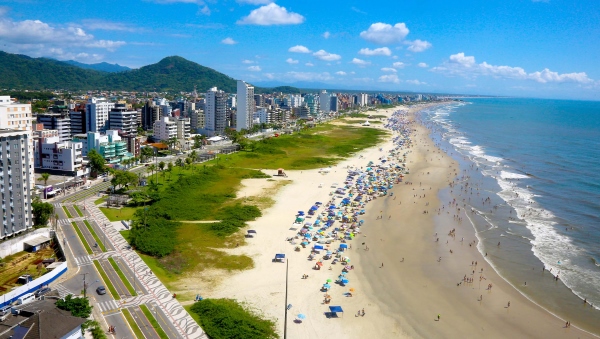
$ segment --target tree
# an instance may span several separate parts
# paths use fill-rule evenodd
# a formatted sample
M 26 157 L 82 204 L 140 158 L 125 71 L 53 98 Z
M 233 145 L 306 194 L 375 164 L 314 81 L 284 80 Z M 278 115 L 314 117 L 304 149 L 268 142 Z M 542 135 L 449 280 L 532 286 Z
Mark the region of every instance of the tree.
M 150 158 L 154 156 L 154 151 L 153 147 L 143 147 L 140 152 L 141 154 L 142 161 L 146 161 L 149 157 Z
M 158 165 L 158 166 L 161 172 L 162 171 L 163 171 L 166 165 L 164 161 L 161 161 Z
M 188 156 L 185 160 L 185 164 L 186 163 L 188 167 L 191 167 L 192 161 L 193 160 L 189 157 Z
M 48 173 L 41 173 L 41 177 L 36 180 L 40 181 L 44 181 L 44 186 L 47 186 L 47 183 L 51 175 Z
M 176 161 L 176 165 L 180 167 L 183 167 L 183 160 L 180 158 L 179 157 Z
M 91 315 L 92 311 L 92 307 L 89 303 L 89 300 L 86 298 L 75 298 L 70 294 L 63 299 L 57 299 L 56 306 L 60 309 L 70 311 L 72 316 L 76 317 L 87 318 Z
M 37 226 L 46 226 L 49 220 L 54 214 L 54 207 L 52 204 L 40 201 L 40 199 L 36 197 L 31 203 L 32 209 L 32 213 L 34 217 L 34 224 Z
M 111 180 L 111 183 L 115 188 L 116 191 L 119 185 L 126 188 L 130 185 L 137 185 L 138 181 L 138 178 L 136 174 L 132 172 L 121 170 L 116 170 L 118 171 L 114 171 L 113 176 Z
M 98 173 L 102 173 L 106 170 L 105 159 L 94 149 L 90 150 L 88 153 L 87 157 L 88 156 L 90 168 L 91 168 L 92 174 L 93 177 L 97 177 Z
M 151 176 L 155 173 L 153 172 L 157 170 L 155 169 L 157 169 L 155 164 L 152 164 L 148 166 L 148 172 L 149 170 L 151 172 Z
M 202 143 L 205 138 L 205 136 L 201 135 L 195 135 L 194 137 L 194 141 L 193 148 L 197 149 L 202 147 Z

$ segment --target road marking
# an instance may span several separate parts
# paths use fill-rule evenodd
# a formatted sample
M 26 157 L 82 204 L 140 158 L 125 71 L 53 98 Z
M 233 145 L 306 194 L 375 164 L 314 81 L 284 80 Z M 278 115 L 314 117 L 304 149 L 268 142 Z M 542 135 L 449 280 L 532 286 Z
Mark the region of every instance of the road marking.
M 91 265 L 92 263 L 90 256 L 81 256 L 75 258 L 75 263 L 76 261 L 77 266 Z
M 99 309 L 100 307 L 101 312 L 107 312 L 119 308 L 119 306 L 116 302 L 115 300 L 108 300 L 110 301 L 99 302 L 98 305 Z

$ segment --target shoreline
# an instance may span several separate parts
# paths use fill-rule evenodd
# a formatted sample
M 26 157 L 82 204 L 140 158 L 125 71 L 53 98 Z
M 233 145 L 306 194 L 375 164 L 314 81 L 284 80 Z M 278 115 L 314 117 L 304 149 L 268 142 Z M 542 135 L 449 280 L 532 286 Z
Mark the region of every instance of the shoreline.
M 460 229 L 455 237 L 476 238 L 476 231 L 472 226 L 470 232 L 446 215 L 433 212 L 443 204 L 439 192 L 449 185 L 458 169 L 457 163 L 434 145 L 425 126 L 416 123 L 413 112 L 411 117 L 416 131 L 407 161 L 410 172 L 404 181 L 414 181 L 413 185 L 399 184 L 392 189 L 395 198 L 382 197 L 367 205 L 363 233 L 350 243 L 355 247 L 347 252 L 356 268 L 349 275 L 350 284 L 345 288 L 334 286 L 331 291 L 333 305 L 344 305 L 345 316 L 338 319 L 328 319 L 322 314 L 327 311 L 318 288 L 328 278 L 334 279 L 335 275 L 326 269 L 319 271 L 310 270 L 312 264 L 304 259 L 305 252 L 298 255 L 284 239 L 296 233 L 289 227 L 297 210 L 305 210 L 316 201 L 326 201 L 330 182 L 342 182 L 346 176 L 345 165 L 364 166 L 369 156 L 375 159 L 381 155 L 377 148 L 390 149 L 391 137 L 380 145 L 363 151 L 331 168 L 329 175 L 318 174 L 318 170 L 287 172 L 292 184 L 283 188 L 273 197 L 277 202 L 258 220 L 250 223 L 250 228 L 258 230 L 257 238 L 248 240 L 248 245 L 228 252 L 248 254 L 254 258 L 255 269 L 232 274 L 205 297 L 239 299 L 262 311 L 263 316 L 277 320 L 278 331 L 282 334 L 285 286 L 285 265 L 270 262 L 275 253 L 286 253 L 290 266 L 288 303 L 292 304 L 287 325 L 289 338 L 323 338 L 335 335 L 346 337 L 376 336 L 381 337 L 451 337 L 474 333 L 495 337 L 505 337 L 512 333 L 519 336 L 548 337 L 557 336 L 560 329 L 561 337 L 592 337 L 576 328 L 562 329 L 561 324 L 552 314 L 530 300 L 503 278 L 485 261 L 475 245 L 466 249 L 459 247 L 450 255 L 443 241 L 455 247 L 445 235 L 450 227 Z M 493 291 L 471 291 L 475 286 L 456 286 L 471 261 L 478 261 L 477 271 L 484 265 L 487 281 L 493 281 Z M 415 198 L 413 190 L 419 179 L 432 188 L 426 198 Z M 369 319 L 353 317 L 352 313 L 364 308 Z M 375 220 L 377 207 L 391 217 Z M 300 323 L 294 323 L 294 316 L 301 313 L 308 317 Z M 357 291 L 351 299 L 342 295 L 351 287 Z M 432 213 L 426 215 L 414 207 L 422 204 Z M 371 249 L 365 252 L 360 245 L 364 241 Z M 513 302 L 510 308 L 503 309 L 507 299 Z M 441 242 L 436 243 L 432 237 L 436 231 Z M 475 301 L 475 294 L 483 296 L 482 302 Z M 392 204 L 398 197 L 403 205 Z M 309 273 L 309 279 L 301 279 L 301 275 Z M 435 320 L 436 314 L 441 314 L 440 322 Z M 485 323 L 485 330 L 477 323 Z M 384 110 L 388 115 L 395 110 Z M 381 262 L 386 263 L 385 268 L 379 266 Z

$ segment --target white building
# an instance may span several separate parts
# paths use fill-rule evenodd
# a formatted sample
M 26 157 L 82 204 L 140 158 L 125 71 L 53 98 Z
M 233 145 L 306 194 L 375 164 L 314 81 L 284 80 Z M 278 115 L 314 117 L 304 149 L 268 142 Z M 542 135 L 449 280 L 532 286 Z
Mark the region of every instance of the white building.
M 186 139 L 190 137 L 190 128 L 191 124 L 189 118 L 180 118 L 176 120 L 177 128 L 177 138 L 180 139 Z
M 0 192 L 2 207 L 0 214 L 0 221 L 2 224 L 0 227 L 0 239 L 22 232 L 32 227 L 31 192 L 34 183 L 33 168 L 33 162 L 31 156 L 31 130 L 22 130 L 0 129 Z M 20 112 L 20 110 L 14 111 L 9 112 Z
M 300 95 L 296 95 L 290 94 L 284 98 L 284 105 L 290 108 L 300 107 L 302 105 L 303 101 L 301 96 Z
M 240 132 L 243 128 L 248 130 L 252 128 L 252 120 L 255 107 L 254 94 L 254 87 L 247 84 L 241 80 L 237 80 L 237 102 L 236 125 L 236 130 Z
M 44 129 L 53 130 L 57 130 L 61 142 L 64 141 L 68 141 L 72 139 L 71 134 L 71 119 L 69 114 L 54 113 L 45 113 L 43 114 L 37 114 L 37 122 L 44 125 Z
M 224 134 L 227 124 L 227 94 L 221 90 L 218 90 L 217 87 L 213 87 L 206 93 L 205 104 L 205 129 L 209 135 L 220 135 Z
M 257 123 L 267 123 L 269 119 L 267 118 L 269 117 L 267 111 L 268 110 L 264 107 L 258 107 L 260 108 L 256 108 L 256 110 L 253 115 L 253 120 Z
M 177 122 L 172 120 L 168 117 L 163 117 L 155 122 L 153 127 L 154 135 L 154 139 L 158 141 L 164 141 L 173 138 L 177 138 Z
M 330 95 L 326 90 L 322 90 L 319 96 L 319 100 L 320 108 L 323 113 L 329 113 L 330 111 Z
M 358 93 L 358 105 L 361 106 L 367 106 L 368 104 L 368 94 L 364 93 L 360 93 L 359 95 Z
M 28 150 L 26 154 L 27 160 L 30 165 L 29 169 L 29 177 L 34 178 L 33 159 L 32 125 L 33 121 L 31 104 L 22 104 L 13 100 L 8 96 L 0 96 L 0 129 L 4 129 L 26 131 L 29 142 L 28 140 Z M 30 190 L 35 184 L 33 178 L 30 182 Z
M 122 104 L 118 104 L 113 108 L 112 108 L 109 114 L 109 124 L 111 130 L 119 130 L 123 133 L 130 135 L 137 136 L 137 118 L 138 116 L 137 111 L 129 110 Z
M 38 168 L 56 171 L 67 172 L 69 176 L 81 176 L 85 175 L 89 172 L 83 165 L 83 159 L 82 150 L 83 146 L 82 142 L 75 142 L 67 141 L 61 142 L 59 137 L 43 137 L 38 139 L 34 146 L 35 154 L 34 167 Z
M 87 131 L 92 132 L 102 132 L 108 129 L 108 125 L 110 110 L 115 107 L 115 104 L 106 100 L 108 99 L 102 98 L 97 98 L 93 97 L 88 99 L 86 106 L 86 110 L 87 122 L 88 126 Z

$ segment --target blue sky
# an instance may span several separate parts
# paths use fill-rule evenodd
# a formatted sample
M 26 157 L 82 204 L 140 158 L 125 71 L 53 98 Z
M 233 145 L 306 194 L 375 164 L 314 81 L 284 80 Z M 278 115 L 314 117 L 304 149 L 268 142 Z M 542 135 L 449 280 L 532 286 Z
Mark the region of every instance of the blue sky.
M 231 76 L 254 83 L 321 83 L 333 88 L 404 90 L 424 92 L 480 94 L 600 100 L 600 4 L 597 0 L 575 1 L 547 0 L 459 1 L 339 0 L 144 0 L 94 1 L 58 0 L 0 0 L 0 49 L 7 52 L 92 63 L 103 61 L 136 67 L 154 63 L 169 55 L 178 55 Z

